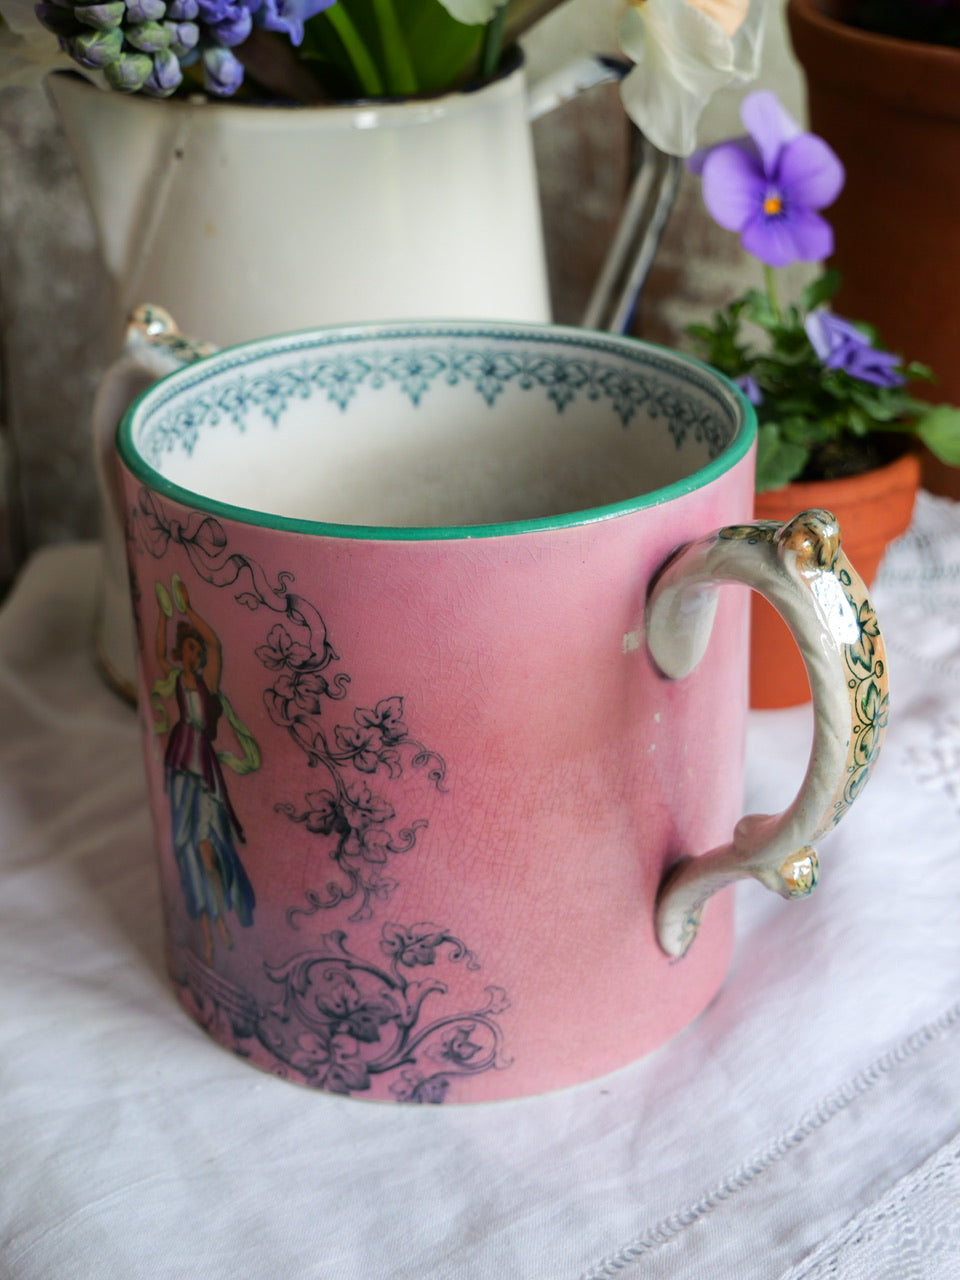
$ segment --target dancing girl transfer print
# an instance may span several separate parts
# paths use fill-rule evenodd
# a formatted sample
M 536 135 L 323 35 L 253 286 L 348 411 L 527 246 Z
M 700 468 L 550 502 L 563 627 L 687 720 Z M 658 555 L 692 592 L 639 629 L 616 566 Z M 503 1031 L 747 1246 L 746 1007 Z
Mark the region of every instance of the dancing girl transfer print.
M 142 489 L 128 524 L 136 627 L 143 631 L 143 578 L 151 561 L 164 565 L 163 581 L 150 574 L 157 603 L 153 653 L 159 675 L 150 686 L 153 727 L 162 752 L 163 794 L 177 879 L 167 886 L 171 965 L 185 1004 L 218 1040 L 278 1074 L 338 1093 L 378 1092 L 411 1102 L 442 1102 L 457 1078 L 509 1066 L 498 1016 L 510 1007 L 501 987 L 479 986 L 470 1000 L 450 994 L 457 975 L 480 973 L 482 961 L 454 930 L 431 921 L 376 920 L 400 886 L 393 862 L 419 845 L 429 820 L 399 813 L 391 785 L 415 776 L 439 796 L 446 791 L 446 762 L 411 732 L 403 696 L 390 690 L 370 705 L 348 705 L 350 683 L 318 607 L 295 591 L 293 574 L 283 570 L 271 577 L 256 559 L 230 548 L 221 522 L 196 512 L 182 516 Z M 239 661 L 236 637 L 223 644 L 211 619 L 224 619 L 224 600 L 231 610 L 267 615 L 268 623 L 250 649 L 264 673 L 260 710 L 245 703 L 228 663 Z M 269 772 L 273 734 L 290 737 L 305 765 L 303 777 L 287 766 L 278 783 Z M 305 880 L 316 857 L 283 835 L 304 832 L 331 870 L 321 888 Z M 288 786 L 294 795 L 263 795 L 277 785 Z M 277 902 L 277 884 L 290 896 Z
M 220 688 L 222 649 L 216 633 L 191 605 L 185 584 L 174 574 L 172 596 L 180 613 L 173 648 L 168 651 L 167 620 L 174 615 L 171 595 L 160 581 L 155 586 L 159 606 L 156 639 L 156 656 L 162 675 L 153 685 L 150 702 L 159 713 L 154 725 L 158 733 L 168 732 L 164 698 L 174 697 L 179 717 L 169 730 L 164 760 L 164 787 L 169 799 L 173 847 L 188 915 L 202 925 L 205 964 L 214 963 L 214 923 L 227 949 L 234 945 L 227 919 L 230 910 L 242 926 L 252 925 L 255 894 L 235 846 L 246 839 L 229 797 L 221 763 L 225 763 L 243 774 L 259 767 L 260 755 L 252 736 L 238 718 Z M 215 747 L 219 724 L 224 713 L 243 751 L 241 759 Z

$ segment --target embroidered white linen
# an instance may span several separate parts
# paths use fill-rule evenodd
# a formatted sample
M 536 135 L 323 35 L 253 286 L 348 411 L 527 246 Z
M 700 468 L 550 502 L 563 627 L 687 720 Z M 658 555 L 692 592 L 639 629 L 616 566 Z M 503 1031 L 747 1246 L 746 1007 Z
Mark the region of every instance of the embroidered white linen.
M 602 1080 L 541 1098 L 473 1107 L 405 1108 L 315 1094 L 259 1072 L 218 1047 L 182 1014 L 164 977 L 159 906 L 134 713 L 102 687 L 90 655 L 95 551 L 85 544 L 45 550 L 31 560 L 0 613 L 0 1273 L 15 1280 L 328 1280 L 335 1275 L 378 1280 L 586 1280 L 736 1275 L 739 1280 L 848 1280 L 914 1273 L 935 1280 L 960 1273 L 960 930 L 960 506 L 922 495 L 912 531 L 888 554 L 875 595 L 888 638 L 894 703 L 886 749 L 864 799 L 822 844 L 823 882 L 808 902 L 786 904 L 750 884 L 740 890 L 737 962 L 719 998 L 692 1028 L 655 1055 Z M 750 715 L 748 808 L 773 810 L 791 798 L 807 759 L 810 713 L 799 709 Z

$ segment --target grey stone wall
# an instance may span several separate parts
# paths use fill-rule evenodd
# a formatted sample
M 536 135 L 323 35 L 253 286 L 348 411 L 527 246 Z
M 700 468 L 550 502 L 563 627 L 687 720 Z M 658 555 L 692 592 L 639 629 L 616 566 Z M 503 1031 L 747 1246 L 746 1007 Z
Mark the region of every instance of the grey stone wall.
M 87 429 L 93 392 L 105 360 L 104 339 L 107 299 L 90 220 L 72 161 L 43 90 L 13 88 L 0 91 L 0 347 L 1 351 L 3 480 L 6 497 L 5 546 L 0 547 L 0 567 L 43 543 L 93 535 L 96 528 L 96 505 Z

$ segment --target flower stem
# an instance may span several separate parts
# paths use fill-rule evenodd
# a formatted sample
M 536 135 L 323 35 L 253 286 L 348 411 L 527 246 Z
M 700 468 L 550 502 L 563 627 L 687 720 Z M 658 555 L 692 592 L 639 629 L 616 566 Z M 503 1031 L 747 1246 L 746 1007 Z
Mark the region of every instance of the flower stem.
M 393 0 L 374 0 L 374 9 L 380 30 L 381 41 L 386 67 L 388 90 L 393 93 L 408 96 L 417 92 L 419 86 L 402 28 L 398 20 Z
M 503 8 L 510 10 L 505 26 L 503 39 L 505 44 L 512 45 L 528 30 L 559 5 L 562 0 L 510 0 Z
M 775 268 L 766 263 L 762 264 L 766 295 L 772 312 L 778 321 L 781 317 L 781 313 L 778 295 Z
M 382 79 L 370 52 L 353 23 L 343 4 L 335 3 L 325 10 L 325 15 L 337 33 L 349 57 L 360 86 L 363 93 L 371 97 L 383 97 L 385 92 Z
M 486 25 L 480 50 L 479 73 L 481 80 L 493 78 L 499 64 L 502 50 L 503 36 L 508 6 L 506 0 L 503 1 Z

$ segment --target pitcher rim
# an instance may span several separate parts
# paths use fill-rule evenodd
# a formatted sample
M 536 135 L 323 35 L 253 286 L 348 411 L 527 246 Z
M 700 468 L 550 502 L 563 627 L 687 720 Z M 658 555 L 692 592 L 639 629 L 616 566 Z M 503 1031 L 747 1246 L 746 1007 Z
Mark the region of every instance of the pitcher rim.
M 328 102 L 305 103 L 269 99 L 236 101 L 228 98 L 211 99 L 199 93 L 185 97 L 154 98 L 146 95 L 124 94 L 102 89 L 79 70 L 69 67 L 59 67 L 50 71 L 44 81 L 49 95 L 56 100 L 56 87 L 68 85 L 81 91 L 98 94 L 110 105 L 117 103 L 123 110 L 159 108 L 168 114 L 172 110 L 209 111 L 212 107 L 220 114 L 226 112 L 254 127 L 263 122 L 270 128 L 269 113 L 278 111 L 305 127 L 314 127 L 318 118 L 327 118 L 333 123 L 342 123 L 354 117 L 383 112 L 412 122 L 421 116 L 430 119 L 453 110 L 468 109 L 477 96 L 492 97 L 496 90 L 512 94 L 516 78 L 523 80 L 526 70 L 526 59 L 520 47 L 516 46 L 494 75 L 484 80 L 467 82 L 459 86 L 420 94 L 340 99 Z

